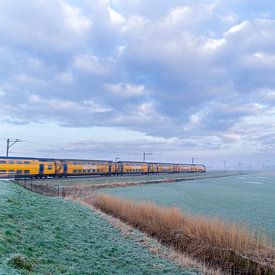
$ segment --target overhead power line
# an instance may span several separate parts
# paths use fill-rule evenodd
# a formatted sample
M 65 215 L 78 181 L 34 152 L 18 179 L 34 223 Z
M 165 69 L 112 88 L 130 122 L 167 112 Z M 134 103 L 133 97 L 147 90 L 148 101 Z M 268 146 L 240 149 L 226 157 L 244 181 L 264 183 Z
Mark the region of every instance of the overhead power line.
M 9 155 L 9 151 L 10 147 L 11 147 L 17 143 L 20 142 L 21 142 L 23 141 L 18 139 L 12 140 L 9 138 L 7 140 L 6 155 L 7 158 Z

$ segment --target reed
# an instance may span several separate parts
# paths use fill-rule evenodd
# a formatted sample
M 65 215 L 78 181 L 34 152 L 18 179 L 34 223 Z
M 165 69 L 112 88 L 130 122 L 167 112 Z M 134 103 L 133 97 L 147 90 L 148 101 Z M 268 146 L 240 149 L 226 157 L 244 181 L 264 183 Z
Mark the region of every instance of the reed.
M 246 227 L 228 223 L 215 219 L 210 219 L 202 217 L 195 217 L 182 213 L 178 208 L 166 208 L 158 207 L 152 203 L 142 202 L 135 202 L 116 198 L 109 195 L 99 194 L 92 202 L 94 206 L 106 213 L 118 218 L 127 223 L 157 239 L 163 243 L 172 246 L 176 250 L 184 253 L 212 267 L 218 267 L 225 271 L 232 273 L 257 274 L 275 274 L 275 257 L 274 248 L 268 244 L 268 239 L 249 231 Z

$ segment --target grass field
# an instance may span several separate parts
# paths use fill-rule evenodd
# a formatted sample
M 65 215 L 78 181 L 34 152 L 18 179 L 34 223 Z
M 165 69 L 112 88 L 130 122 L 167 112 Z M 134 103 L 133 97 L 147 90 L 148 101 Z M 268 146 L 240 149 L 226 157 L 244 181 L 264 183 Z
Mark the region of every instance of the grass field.
M 160 206 L 171 207 L 178 207 L 187 213 L 202 215 L 208 217 L 218 217 L 222 219 L 247 225 L 252 229 L 261 231 L 267 233 L 275 241 L 275 205 L 274 201 L 275 195 L 275 173 L 259 173 L 236 176 L 222 178 L 210 179 L 204 179 L 192 181 L 184 181 L 171 184 L 165 184 L 136 186 L 124 188 L 107 189 L 97 192 L 102 192 L 128 199 L 139 200 L 153 202 Z
M 123 235 L 100 216 L 84 206 L 57 198 L 50 198 L 32 193 L 12 183 L 0 181 L 0 274 L 26 274 L 30 271 L 34 274 L 157 274 L 195 274 L 195 270 L 185 270 L 171 262 L 151 253 L 132 239 Z

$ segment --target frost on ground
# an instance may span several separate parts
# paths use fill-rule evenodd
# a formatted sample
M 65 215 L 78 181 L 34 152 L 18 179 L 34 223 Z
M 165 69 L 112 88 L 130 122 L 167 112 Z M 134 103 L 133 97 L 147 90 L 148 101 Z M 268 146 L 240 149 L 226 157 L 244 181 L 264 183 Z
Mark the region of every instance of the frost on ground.
M 124 235 L 98 214 L 79 204 L 64 200 L 60 198 L 51 198 L 32 193 L 12 183 L 0 181 L 0 221 L 0 274 L 26 274 L 30 271 L 36 274 L 76 274 L 88 274 L 92 272 L 104 274 L 194 274 L 194 270 L 187 270 L 169 260 L 165 259 L 157 254 L 151 253 L 131 238 Z
M 106 214 L 93 206 L 93 204 L 96 198 L 96 195 L 86 197 L 85 199 L 75 196 L 70 197 L 69 199 L 80 202 L 82 204 L 88 207 L 93 211 L 98 212 L 100 216 L 101 216 L 116 228 L 120 230 L 124 235 L 132 239 L 140 244 L 152 253 L 156 254 L 162 257 L 162 258 L 170 260 L 176 263 L 186 269 L 188 269 L 188 274 L 191 273 L 217 274 L 221 274 L 220 270 L 215 270 L 208 267 L 183 254 L 176 251 L 172 248 L 163 245 L 156 240 L 145 234 L 135 229 L 131 226 L 124 223 L 118 219 Z

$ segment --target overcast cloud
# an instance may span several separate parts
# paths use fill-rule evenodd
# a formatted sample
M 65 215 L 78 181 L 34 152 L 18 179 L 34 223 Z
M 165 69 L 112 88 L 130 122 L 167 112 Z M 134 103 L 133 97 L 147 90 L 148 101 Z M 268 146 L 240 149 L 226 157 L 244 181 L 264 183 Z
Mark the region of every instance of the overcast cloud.
M 273 1 L 239 0 L 226 1 L 134 0 L 84 0 L 10 1 L 0 0 L 0 135 L 2 147 L 6 137 L 10 137 L 34 140 L 40 139 L 44 146 L 22 144 L 17 152 L 23 155 L 50 156 L 93 157 L 96 153 L 98 157 L 113 158 L 119 154 L 139 159 L 138 152 L 154 151 L 156 160 L 189 160 L 194 154 L 202 160 L 230 158 L 233 167 L 239 161 L 261 165 L 267 161 L 274 164 L 275 108 L 275 8 Z M 120 138 L 111 138 L 114 132 L 121 133 Z M 66 141 L 57 143 L 53 136 Z M 68 131 L 69 137 L 63 138 L 64 131 Z M 49 130 L 41 134 L 41 127 Z M 55 125 L 53 131 L 49 124 Z

